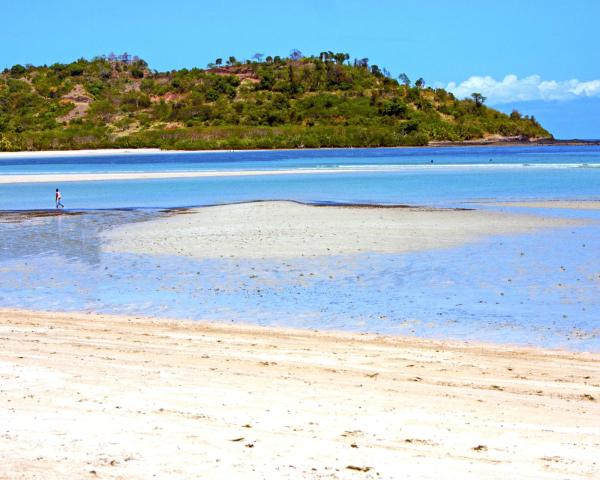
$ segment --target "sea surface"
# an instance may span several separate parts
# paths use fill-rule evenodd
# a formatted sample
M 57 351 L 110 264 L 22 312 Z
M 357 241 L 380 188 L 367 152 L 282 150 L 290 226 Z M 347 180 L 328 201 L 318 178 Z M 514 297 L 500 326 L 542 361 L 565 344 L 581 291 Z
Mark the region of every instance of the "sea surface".
M 183 153 L 79 157 L 0 158 L 0 175 L 119 172 L 173 172 L 243 170 L 293 170 L 298 173 L 270 176 L 212 177 L 151 180 L 0 184 L 0 301 L 0 306 L 65 311 L 89 311 L 307 328 L 345 330 L 600 351 L 600 210 L 532 209 L 484 206 L 476 202 L 515 200 L 600 200 L 600 147 L 534 146 L 530 147 L 475 147 Z M 496 236 L 454 248 L 403 254 L 368 254 L 286 260 L 192 260 L 178 257 L 106 253 L 102 248 L 101 232 L 124 223 L 138 222 L 169 214 L 167 209 L 269 199 L 291 200 L 321 204 L 353 203 L 398 204 L 487 208 L 590 220 L 584 226 L 548 229 L 533 234 Z M 66 210 L 62 215 L 51 215 L 55 188 L 61 189 Z M 337 169 L 340 173 L 304 174 L 303 169 Z M 369 170 L 349 173 L 347 168 Z

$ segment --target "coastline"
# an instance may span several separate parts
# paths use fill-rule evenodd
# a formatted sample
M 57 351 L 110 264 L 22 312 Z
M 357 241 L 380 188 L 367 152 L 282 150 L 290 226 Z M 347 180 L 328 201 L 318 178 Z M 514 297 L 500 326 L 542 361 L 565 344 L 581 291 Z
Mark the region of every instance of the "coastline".
M 6 151 L 0 152 L 0 160 L 12 158 L 66 157 L 106 156 L 128 154 L 142 155 L 200 153 L 229 153 L 252 152 L 287 151 L 321 151 L 355 149 L 400 150 L 411 149 L 465 147 L 492 147 L 499 146 L 506 147 L 513 146 L 517 147 L 532 146 L 600 146 L 600 140 L 558 140 L 552 139 L 530 140 L 512 140 L 508 139 L 487 141 L 482 139 L 472 141 L 453 142 L 449 141 L 433 141 L 425 145 L 419 145 L 409 146 L 405 145 L 390 147 L 343 147 L 268 149 L 220 149 L 197 150 L 165 150 L 158 148 L 147 147 L 141 148 L 119 148 L 97 149 L 65 150 L 25 151 L 10 152 Z
M 105 181 L 126 180 L 169 179 L 182 178 L 201 178 L 224 177 L 257 176 L 290 175 L 335 174 L 344 173 L 377 172 L 395 171 L 397 169 L 376 167 L 377 168 L 316 168 L 294 169 L 264 170 L 220 170 L 169 172 L 135 173 L 130 172 L 124 173 L 93 173 L 71 174 L 20 174 L 0 175 L 0 184 L 37 183 L 62 182 Z
M 421 478 L 439 478 L 439 471 L 456 478 L 495 478 L 514 476 L 537 478 L 595 478 L 600 470 L 593 454 L 600 440 L 600 432 L 594 427 L 600 420 L 600 357 L 596 354 L 579 354 L 541 349 L 351 334 L 73 313 L 49 313 L 2 309 L 0 313 L 0 373 L 3 385 L 0 400 L 4 442 L 0 442 L 0 477 L 10 477 L 16 472 L 27 477 L 62 478 L 147 478 L 151 476 L 222 478 L 242 475 L 246 478 L 397 478 L 398 471 Z
M 57 150 L 35 151 L 0 152 L 0 161 L 5 159 L 16 158 L 29 158 L 52 157 L 105 156 L 135 154 L 145 155 L 158 154 L 166 151 L 164 151 L 158 148 L 122 148 L 124 149 L 115 148 L 111 149 L 93 149 L 71 150 Z
M 600 210 L 600 201 L 596 200 L 529 200 L 527 201 L 515 201 L 505 202 L 481 203 L 481 205 L 487 205 L 511 207 L 534 208 L 551 208 L 574 210 Z
M 89 173 L 29 174 L 10 174 L 0 175 L 0 185 L 7 184 L 74 182 L 94 182 L 103 181 L 181 179 L 188 178 L 246 177 L 288 175 L 321 175 L 367 173 L 381 173 L 408 172 L 436 169 L 436 170 L 477 169 L 487 170 L 491 169 L 540 168 L 548 168 L 548 165 L 541 164 L 536 166 L 505 163 L 506 164 L 437 164 L 423 163 L 425 164 L 403 165 L 346 167 L 326 168 L 301 168 L 262 170 L 212 170 L 149 172 Z

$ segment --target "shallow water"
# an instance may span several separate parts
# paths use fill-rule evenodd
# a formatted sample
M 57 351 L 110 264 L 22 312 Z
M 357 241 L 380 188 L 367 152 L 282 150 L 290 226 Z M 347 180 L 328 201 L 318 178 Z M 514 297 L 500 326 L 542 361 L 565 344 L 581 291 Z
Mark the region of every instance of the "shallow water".
M 504 147 L 452 148 L 431 149 L 361 149 L 216 153 L 169 153 L 153 155 L 124 155 L 109 157 L 4 159 L 0 161 L 0 174 L 7 175 L 15 174 L 125 172 L 155 172 L 257 169 L 291 169 L 299 172 L 291 175 L 115 181 L 64 182 L 60 185 L 44 183 L 18 184 L 0 184 L 0 210 L 53 208 L 55 187 L 61 188 L 65 205 L 70 209 L 97 209 L 139 207 L 152 208 L 206 205 L 265 199 L 295 200 L 309 202 L 414 203 L 432 205 L 444 205 L 483 199 L 600 199 L 600 147 Z M 380 172 L 366 172 L 331 174 L 301 174 L 303 168 L 333 168 L 341 171 L 360 165 L 371 168 L 385 168 Z
M 0 158 L 0 165 L 4 174 L 133 172 L 150 172 L 212 170 L 322 168 L 368 166 L 476 165 L 496 166 L 500 165 L 523 166 L 545 165 L 550 167 L 563 168 L 568 165 L 594 167 L 600 167 L 600 146 L 518 146 L 512 147 L 483 147 L 387 148 L 295 150 L 208 152 L 167 152 L 144 154 L 81 156 L 61 156 L 23 158 L 18 156 Z
M 568 348 L 572 350 L 600 350 L 600 270 L 598 262 L 600 239 L 598 226 L 560 228 L 528 235 L 496 237 L 461 247 L 400 255 L 380 254 L 306 258 L 282 261 L 264 260 L 196 260 L 180 257 L 104 253 L 97 232 L 118 224 L 147 219 L 160 213 L 147 211 L 117 212 L 112 211 L 31 219 L 20 223 L 3 224 L 0 234 L 0 305 L 61 311 L 70 310 L 257 323 L 269 325 L 416 335 L 439 338 L 452 338 Z M 568 216 L 569 212 L 555 210 L 556 215 Z
M 75 171 L 165 171 L 194 168 L 257 168 L 257 163 L 268 169 L 357 164 L 402 165 L 396 172 L 269 176 L 108 182 L 74 182 L 61 185 L 67 207 L 83 213 L 46 216 L 0 215 L 0 306 L 56 310 L 89 311 L 256 323 L 270 325 L 416 335 L 600 351 L 600 211 L 525 209 L 538 214 L 594 220 L 590 225 L 539 231 L 533 234 L 495 237 L 460 247 L 397 255 L 372 254 L 279 261 L 269 260 L 237 261 L 226 259 L 201 261 L 178 257 L 103 253 L 99 232 L 120 224 L 141 221 L 165 214 L 159 208 L 265 199 L 285 199 L 325 203 L 383 203 L 464 206 L 481 199 L 600 199 L 600 168 L 580 166 L 599 162 L 600 148 L 509 148 L 499 149 L 413 149 L 370 151 L 211 153 L 197 158 L 192 154 L 137 158 L 85 159 L 85 164 L 74 164 L 74 159 L 28 159 L 17 162 L 0 161 L 2 173 Z M 0 185 L 0 210 L 44 209 L 52 198 L 54 184 Z M 502 166 L 483 165 L 482 158 L 490 157 Z M 486 207 L 506 211 L 525 211 L 514 207 Z M 534 166 L 522 166 L 526 157 Z M 424 164 L 432 157 L 434 166 Z

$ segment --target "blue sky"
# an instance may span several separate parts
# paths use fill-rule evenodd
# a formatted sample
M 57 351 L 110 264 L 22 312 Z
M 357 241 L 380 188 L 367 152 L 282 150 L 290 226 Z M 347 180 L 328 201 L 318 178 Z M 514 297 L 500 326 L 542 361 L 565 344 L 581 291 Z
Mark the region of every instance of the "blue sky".
M 572 0 L 568 2 L 553 0 L 464 0 L 419 2 L 413 1 L 299 0 L 292 2 L 266 0 L 215 2 L 184 0 L 105 0 L 101 2 L 88 0 L 0 0 L 4 17 L 0 31 L 0 68 L 19 63 L 39 64 L 70 61 L 113 51 L 137 54 L 158 70 L 205 65 L 217 57 L 249 58 L 256 52 L 285 55 L 294 47 L 308 54 L 328 50 L 348 52 L 353 57 L 366 57 L 397 75 L 403 71 L 413 79 L 421 76 L 431 85 L 447 86 L 460 95 L 474 89 L 482 91 L 491 105 L 501 105 L 503 110 L 516 106 L 525 113 L 533 113 L 559 137 L 600 138 L 599 106 L 600 90 L 600 30 L 596 25 L 600 15 L 600 0 Z

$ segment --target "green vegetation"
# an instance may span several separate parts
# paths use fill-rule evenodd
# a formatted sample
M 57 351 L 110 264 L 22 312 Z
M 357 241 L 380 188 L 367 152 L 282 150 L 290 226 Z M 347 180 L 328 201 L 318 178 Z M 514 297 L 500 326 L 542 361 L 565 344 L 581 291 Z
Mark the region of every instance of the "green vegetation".
M 295 49 L 288 58 L 255 54 L 252 59 L 243 63 L 234 58 L 218 59 L 206 69 L 186 69 L 163 72 L 151 71 L 143 60 L 126 54 L 97 57 L 92 60 L 80 59 L 72 63 L 37 67 L 16 65 L 0 74 L 0 150 L 39 150 L 126 147 L 153 147 L 179 149 L 226 149 L 425 145 L 430 141 L 460 141 L 481 139 L 491 135 L 533 137 L 551 137 L 534 119 L 516 112 L 506 115 L 484 105 L 485 97 L 475 92 L 470 99 L 459 100 L 443 89 L 427 87 L 422 77 L 413 83 L 404 73 L 394 80 L 385 69 L 369 64 L 368 59 L 351 60 L 346 53 L 323 52 L 318 56 L 304 57 Z

